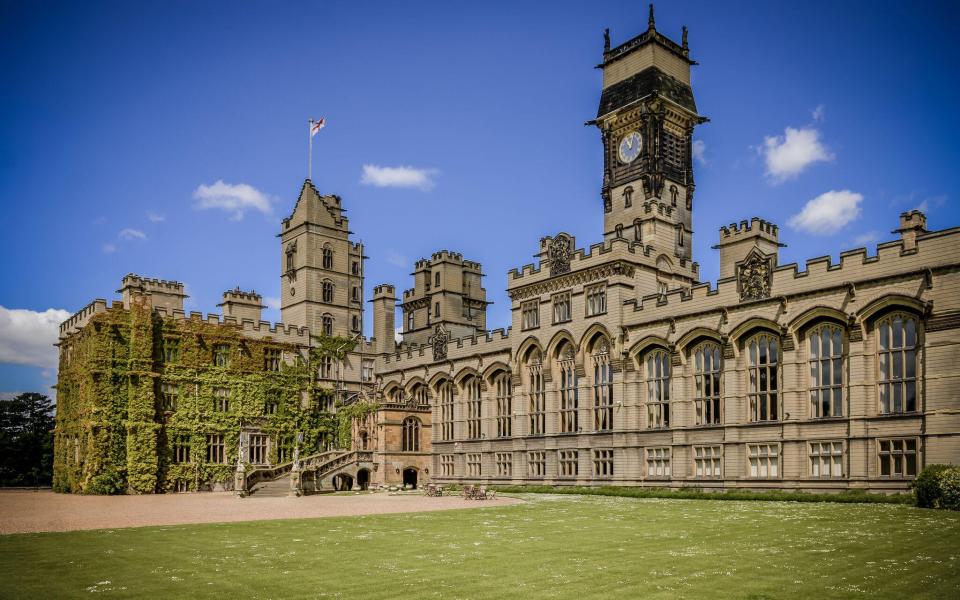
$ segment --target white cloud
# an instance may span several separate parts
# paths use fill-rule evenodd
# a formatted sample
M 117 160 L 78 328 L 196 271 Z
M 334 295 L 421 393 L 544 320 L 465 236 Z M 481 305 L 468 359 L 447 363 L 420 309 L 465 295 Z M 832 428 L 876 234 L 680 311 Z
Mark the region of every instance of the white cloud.
M 388 263 L 394 266 L 401 268 L 407 268 L 410 266 L 410 262 L 408 260 L 405 256 L 401 255 L 393 249 L 388 249 L 386 259 Z
M 820 104 L 811 112 L 814 122 L 823 122 L 825 118 L 825 104 Z
M 60 324 L 71 316 L 70 312 L 60 309 L 49 309 L 43 312 L 21 309 L 10 309 L 0 306 L 0 363 L 24 365 L 56 370 L 58 363 L 58 350 L 52 345 L 58 341 Z
M 874 231 L 868 231 L 858 236 L 853 239 L 853 246 L 858 247 L 867 246 L 875 243 L 879 240 L 879 236 L 878 232 Z
M 114 244 L 110 243 L 104 243 L 101 248 L 103 252 L 104 253 L 108 254 L 112 253 L 116 251 L 116 247 Z
M 143 231 L 135 229 L 129 228 L 125 228 L 119 232 L 118 237 L 123 240 L 131 241 L 132 240 L 146 240 L 147 236 Z
M 151 211 L 147 211 L 146 216 L 150 222 L 157 223 L 164 222 L 166 219 L 165 215 Z
M 403 339 L 402 331 L 402 327 L 397 327 L 395 330 L 395 343 L 399 344 L 402 343 Z
M 199 210 L 214 209 L 220 209 L 231 213 L 231 220 L 241 220 L 247 210 L 256 210 L 268 216 L 272 213 L 272 199 L 262 192 L 247 184 L 229 184 L 219 180 L 211 185 L 201 184 L 193 193 L 193 197 L 196 201 L 194 207 Z
M 706 165 L 708 161 L 705 156 L 706 144 L 701 140 L 694 140 L 691 147 L 692 151 L 693 158 L 701 165 Z
M 947 195 L 939 195 L 926 198 L 917 205 L 914 209 L 927 213 L 934 209 L 938 208 L 945 204 L 947 200 Z
M 280 310 L 281 306 L 281 299 L 278 297 L 264 297 L 263 300 L 268 309 Z
M 820 141 L 820 132 L 812 128 L 795 129 L 787 126 L 784 136 L 766 136 L 761 151 L 764 156 L 766 164 L 766 173 L 772 183 L 776 184 L 797 176 L 813 163 L 833 161 L 834 157 Z
M 104 224 L 108 220 L 103 216 L 99 216 L 91 221 L 91 224 L 97 226 Z
M 430 191 L 435 185 L 433 177 L 440 172 L 435 169 L 419 169 L 407 166 L 393 167 L 383 167 L 375 165 L 364 164 L 360 184 L 383 187 L 417 188 L 423 191 Z
M 791 217 L 788 224 L 792 227 L 816 235 L 829 235 L 835 233 L 860 216 L 861 212 L 860 204 L 863 199 L 863 195 L 847 190 L 832 190 L 822 194 L 806 203 L 801 212 Z

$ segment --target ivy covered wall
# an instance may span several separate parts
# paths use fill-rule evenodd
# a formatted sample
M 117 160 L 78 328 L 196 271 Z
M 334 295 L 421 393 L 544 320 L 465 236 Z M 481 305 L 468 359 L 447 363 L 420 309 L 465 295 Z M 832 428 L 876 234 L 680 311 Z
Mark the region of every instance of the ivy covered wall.
M 62 343 L 58 386 L 53 486 L 56 491 L 93 494 L 134 493 L 208 489 L 218 483 L 230 485 L 237 460 L 241 431 L 269 435 L 269 462 L 275 465 L 290 458 L 299 431 L 301 456 L 318 451 L 328 444 L 349 448 L 349 439 L 343 440 L 345 414 L 338 420 L 332 413 L 332 390 L 318 387 L 312 374 L 320 356 L 342 354 L 350 344 L 339 338 L 314 338 L 313 350 L 269 338 L 255 339 L 242 335 L 240 327 L 191 319 L 161 318 L 143 298 L 135 297 L 128 311 L 117 305 L 92 317 L 89 323 Z M 208 451 L 208 436 L 222 436 L 222 450 Z

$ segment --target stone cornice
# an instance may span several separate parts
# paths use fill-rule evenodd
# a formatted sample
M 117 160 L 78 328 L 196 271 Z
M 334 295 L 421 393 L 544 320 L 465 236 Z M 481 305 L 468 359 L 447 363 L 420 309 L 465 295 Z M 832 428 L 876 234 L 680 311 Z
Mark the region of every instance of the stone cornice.
M 508 292 L 511 300 L 518 301 L 568 288 L 618 275 L 624 275 L 631 278 L 634 274 L 635 266 L 625 261 L 617 260 L 612 262 L 579 271 L 569 273 L 540 282 L 521 287 Z

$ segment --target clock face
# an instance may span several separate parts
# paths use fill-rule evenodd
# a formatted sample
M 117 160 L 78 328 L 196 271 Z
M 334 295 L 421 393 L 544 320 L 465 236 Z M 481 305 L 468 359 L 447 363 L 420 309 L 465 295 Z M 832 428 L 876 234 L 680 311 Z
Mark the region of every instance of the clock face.
M 625 163 L 629 163 L 636 159 L 640 154 L 642 142 L 642 138 L 640 133 L 636 131 L 632 131 L 623 137 L 619 145 L 618 152 L 621 162 Z

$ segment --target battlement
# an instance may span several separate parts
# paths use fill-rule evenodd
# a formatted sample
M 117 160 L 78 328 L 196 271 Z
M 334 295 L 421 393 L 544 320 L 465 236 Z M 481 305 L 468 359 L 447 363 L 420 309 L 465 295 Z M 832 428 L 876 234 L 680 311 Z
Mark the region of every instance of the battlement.
M 279 341 L 307 346 L 311 340 L 309 329 L 305 326 L 288 325 L 281 322 L 272 323 L 268 321 L 241 318 L 213 313 L 204 313 L 197 311 L 186 312 L 182 310 L 169 310 L 163 307 L 155 307 L 156 314 L 162 318 L 177 320 L 188 320 L 205 323 L 216 326 L 233 326 L 239 328 L 244 335 L 257 338 L 274 337 Z
M 754 217 L 749 221 L 745 220 L 725 226 L 720 226 L 720 236 L 721 244 L 752 236 L 762 236 L 774 241 L 778 241 L 778 226 L 771 222 L 762 219 L 758 217 Z
M 505 351 L 509 352 L 510 347 L 509 343 L 512 327 L 507 327 L 483 332 L 478 334 L 451 339 L 448 344 L 448 353 L 447 360 L 454 360 L 474 356 L 479 353 Z M 385 364 L 390 364 L 397 368 L 404 368 L 425 365 L 433 363 L 432 344 L 403 343 L 397 346 L 396 350 L 384 357 Z
M 391 297 L 395 298 L 395 287 L 390 284 L 379 284 L 373 288 L 373 292 L 374 298 L 381 297 Z
M 184 291 L 184 284 L 177 281 L 142 277 L 133 273 L 129 273 L 121 280 L 121 289 L 116 291 L 121 294 L 125 288 L 139 288 L 141 291 L 151 293 L 161 293 L 173 295 L 179 295 L 183 297 L 187 297 Z
M 223 293 L 224 303 L 229 301 L 254 303 L 259 305 L 262 301 L 262 296 L 253 290 L 249 291 L 249 292 L 241 290 L 239 286 L 231 290 L 229 290 Z
M 108 308 L 106 299 L 96 299 L 90 303 L 59 325 L 59 333 L 62 338 L 83 328 L 89 321 L 92 316 L 98 313 L 105 312 Z

